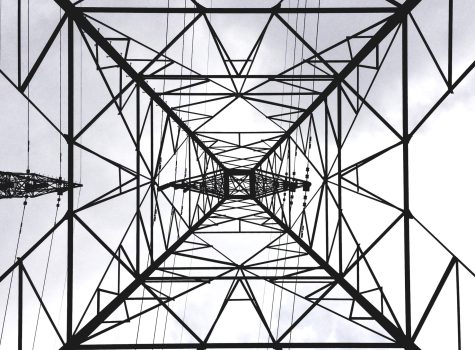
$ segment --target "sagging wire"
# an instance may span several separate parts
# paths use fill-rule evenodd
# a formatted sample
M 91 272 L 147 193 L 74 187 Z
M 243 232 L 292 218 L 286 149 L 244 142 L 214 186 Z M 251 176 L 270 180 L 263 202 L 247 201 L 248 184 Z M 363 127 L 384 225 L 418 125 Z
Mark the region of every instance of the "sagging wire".
M 195 27 L 193 24 L 192 31 L 191 46 L 191 50 L 190 69 L 193 70 L 194 47 L 195 33 Z M 188 89 L 189 93 L 188 98 L 188 104 L 187 111 L 188 109 L 187 118 L 187 126 L 189 122 L 191 98 L 191 78 L 189 82 L 190 86 Z M 183 314 L 182 318 L 184 322 L 186 318 L 186 312 L 188 300 L 188 293 L 186 293 L 185 298 L 185 302 Z M 191 151 L 190 147 L 192 139 L 188 138 L 188 148 L 186 148 L 185 158 L 188 158 L 188 156 L 191 156 Z M 184 327 L 182 326 L 181 330 L 180 339 L 181 344 L 183 337 Z M 191 216 L 191 207 L 189 205 L 189 224 L 191 224 L 190 220 Z M 191 191 L 189 191 L 189 204 L 191 205 L 191 195 Z M 191 176 L 191 164 L 189 164 L 190 167 L 188 176 L 192 177 Z M 187 169 L 185 165 L 185 180 L 187 176 Z M 185 196 L 183 192 L 182 201 L 182 211 L 183 209 L 183 200 Z M 195 240 L 196 236 L 193 236 L 193 247 Z M 190 268 L 192 264 L 193 259 L 190 259 Z M 191 276 L 191 271 L 189 271 L 187 276 Z M 187 291 L 189 287 L 189 282 L 187 282 Z M 194 255 L 194 250 L 192 250 L 192 255 Z M 194 18 L 197 16 L 194 14 Z M 190 155 L 187 155 L 189 151 Z
M 180 75 L 184 74 L 183 73 L 184 55 L 185 39 L 185 35 L 182 36 L 182 43 L 180 71 Z M 167 310 L 165 317 L 164 330 L 163 328 L 162 344 L 165 340 L 166 332 L 168 323 L 169 311 Z M 175 155 L 175 175 L 174 181 L 177 181 L 178 161 L 178 157 L 179 156 Z M 181 217 L 183 212 L 184 198 L 184 193 L 182 196 L 180 212 Z M 186 26 L 186 13 L 183 14 L 183 28 L 187 27 Z M 169 288 L 168 295 L 171 295 L 172 290 L 173 286 L 173 282 L 170 282 L 170 286 Z M 172 203 L 175 203 L 176 189 L 174 189 L 173 192 Z M 174 254 L 172 268 L 174 268 L 176 263 L 176 254 Z M 178 221 L 177 228 L 177 233 L 179 236 L 179 230 L 181 225 L 181 221 Z M 182 95 L 180 93 L 179 97 L 178 106 L 181 106 Z M 185 166 L 184 173 L 184 179 L 187 175 L 187 166 Z M 185 160 L 188 154 L 188 149 L 186 146 L 185 151 Z M 183 85 L 183 80 L 180 80 L 180 92 Z M 179 138 L 181 128 L 177 132 L 177 141 Z M 173 223 L 174 222 L 170 221 L 170 228 Z M 185 1 L 185 8 L 187 6 Z M 181 110 L 179 115 L 181 115 Z M 170 219 L 173 220 L 173 217 Z
M 169 32 L 169 12 L 167 12 L 166 17 L 165 43 L 166 48 L 168 44 Z M 160 308 L 157 308 L 155 319 L 153 338 L 153 343 L 155 343 L 159 312 Z M 164 134 L 164 112 L 162 108 L 161 128 L 160 133 L 160 139 L 164 138 L 163 132 Z M 158 164 L 159 170 L 157 177 L 157 181 L 160 182 L 161 166 L 161 156 L 158 160 Z M 163 79 L 162 91 L 165 92 L 166 83 L 166 79 Z M 163 281 L 160 285 L 159 293 L 161 293 L 163 286 Z M 155 219 L 158 211 L 157 206 L 155 209 L 154 217 Z M 170 6 L 170 0 L 167 0 L 167 8 L 171 7 Z M 166 271 L 162 270 L 162 279 L 164 276 L 165 272 Z M 167 67 L 165 64 L 164 73 L 165 75 Z M 164 267 L 166 266 L 166 262 L 164 262 Z
M 270 316 L 269 328 L 272 330 L 272 326 L 274 319 L 274 307 L 276 302 L 275 298 L 276 294 L 276 284 L 273 284 L 273 289 Z M 283 70 L 285 70 L 287 66 L 287 62 L 289 42 L 289 30 L 287 27 L 286 31 L 286 35 L 284 57 L 284 61 Z M 283 84 L 282 89 L 282 93 L 281 104 L 282 104 L 281 111 L 282 115 L 284 111 L 284 98 L 286 90 L 286 86 L 287 85 Z M 278 249 L 277 252 L 276 270 L 275 271 L 274 277 L 277 277 L 278 272 L 277 267 L 279 266 L 280 256 L 280 249 Z M 281 117 L 279 120 L 280 127 L 283 128 L 283 121 Z M 286 192 L 284 192 L 283 205 L 285 204 L 286 196 Z M 281 244 L 282 237 L 279 237 L 278 242 L 279 247 Z M 290 15 L 291 14 L 287 13 L 287 21 L 291 20 L 290 19 Z M 270 337 L 269 335 L 267 341 L 270 342 Z M 277 335 L 278 333 L 279 324 L 277 327 Z
M 41 293 L 40 295 L 41 299 L 43 299 L 46 283 L 48 273 L 50 264 L 51 254 L 54 238 L 55 231 L 53 231 L 51 235 L 48 251 L 46 266 L 45 272 L 42 283 Z M 36 338 L 38 329 L 39 319 L 41 312 L 41 304 L 39 304 L 37 314 L 34 334 L 33 337 L 32 349 L 34 350 L 36 342 Z M 58 213 L 60 205 L 60 196 L 58 195 L 54 220 L 54 226 L 55 224 L 56 226 Z
M 208 77 L 209 73 L 209 61 L 210 51 L 211 35 L 211 31 L 208 31 L 207 53 L 206 68 L 206 74 Z M 208 87 L 209 83 L 206 83 L 205 86 L 205 92 L 207 95 L 208 91 Z M 207 103 L 205 103 L 204 106 L 204 113 L 206 116 L 207 110 Z M 210 5 L 211 8 L 213 8 L 213 0 L 211 0 Z M 210 22 L 211 22 L 212 16 L 212 12 L 211 14 L 210 12 L 209 17 Z M 206 125 L 205 123 L 203 130 L 204 131 L 206 127 Z
M 297 276 L 294 284 L 293 299 L 292 305 L 291 320 L 290 325 L 294 324 L 295 310 L 297 284 L 297 280 L 298 276 Z M 307 13 L 305 13 L 303 20 L 303 33 L 302 37 L 305 41 L 306 26 L 307 20 Z M 297 263 L 296 272 L 298 274 L 300 263 L 300 258 L 301 248 L 299 244 L 298 249 Z M 295 145 L 294 167 L 293 176 L 296 177 L 296 168 L 297 148 Z M 307 156 L 307 162 L 305 179 L 308 181 L 309 175 L 308 176 L 309 168 L 309 161 Z M 303 233 L 303 225 L 304 215 L 302 215 L 302 222 L 300 230 L 299 235 L 302 239 Z M 305 213 L 306 207 L 307 193 L 304 194 L 303 210 Z M 304 46 L 302 42 L 301 51 L 301 60 L 303 59 L 304 51 Z M 300 109 L 301 101 L 301 96 L 299 93 L 298 100 L 298 106 Z M 318 12 L 317 25 L 317 31 L 316 35 L 318 39 L 318 32 L 319 14 Z M 289 342 L 292 342 L 292 331 L 290 331 L 289 336 Z M 311 137 L 310 135 L 309 145 L 307 151 L 309 152 L 311 145 Z M 303 64 L 300 67 L 300 75 L 302 74 L 303 68 Z M 304 7 L 307 8 L 308 0 L 305 0 Z M 299 82 L 299 89 L 302 85 L 301 79 Z M 313 91 L 315 82 L 313 79 Z M 320 9 L 320 0 L 318 5 Z M 317 41 L 316 44 L 317 47 Z
M 263 292 L 261 305 L 263 305 L 264 306 L 266 298 L 265 297 L 266 295 L 267 283 L 264 283 L 264 288 Z M 260 341 L 260 337 L 262 326 L 262 322 L 259 322 L 258 337 L 258 342 Z M 271 249 L 268 248 L 267 260 L 269 261 L 270 259 L 270 253 Z M 268 245 L 272 243 L 272 233 L 270 233 L 269 236 L 269 243 Z M 268 276 L 268 269 L 266 269 L 266 279 Z M 270 329 L 272 330 L 272 325 L 270 325 Z M 271 312 L 271 318 L 272 316 L 272 310 Z M 274 284 L 274 288 L 275 290 L 275 286 Z
M 80 57 L 79 68 L 79 80 L 80 85 L 79 92 L 79 117 L 80 131 L 83 127 L 83 43 L 81 42 L 79 46 L 80 52 L 79 59 Z M 58 313 L 58 323 L 60 323 L 61 319 L 64 302 L 64 297 L 66 292 L 67 280 L 67 274 L 64 279 L 59 312 Z M 79 150 L 79 183 L 82 183 L 82 152 L 83 152 L 81 147 Z M 81 186 L 78 190 L 78 196 L 76 204 L 76 208 L 79 208 L 82 188 Z M 79 138 L 79 143 L 81 143 L 82 137 L 82 133 Z M 74 221 L 73 225 L 75 226 L 76 222 Z M 60 39 L 61 37 L 61 30 L 60 32 Z M 61 16 L 61 9 L 60 14 Z M 61 43 L 60 46 L 61 49 Z
M 11 291 L 12 285 L 13 276 L 13 272 L 12 271 L 10 278 L 8 291 L 7 295 L 6 304 L 3 317 L 1 330 L 0 333 L 0 346 L 1 346 L 3 338 L 4 330 L 5 323 L 8 309 Z M 18 252 L 20 241 L 21 236 L 23 228 L 25 213 L 27 203 L 27 199 L 26 197 L 23 203 L 23 207 L 19 229 L 17 239 L 15 252 L 13 261 L 13 265 L 17 259 Z
M 23 202 L 23 207 L 19 229 L 18 233 L 14 257 L 12 265 L 18 258 L 18 251 L 20 243 L 23 227 L 28 197 L 26 196 Z M 2 343 L 3 337 L 5 324 L 10 298 L 12 286 L 13 277 L 13 273 L 12 271 L 10 278 L 5 309 L 4 312 L 0 334 L 0 346 Z M 30 105 L 28 102 L 27 107 L 27 173 L 31 172 L 30 171 Z M 27 15 L 28 19 L 27 30 L 27 42 L 28 60 L 27 62 L 29 71 L 30 67 L 30 47 L 29 43 L 30 39 L 30 1 L 28 0 L 27 5 Z M 29 101 L 29 86 L 28 84 L 27 92 L 27 96 Z M 0 5 L 0 19 L 2 14 L 1 9 L 1 2 Z M 1 46 L 1 40 L 0 43 Z
M 60 29 L 59 38 L 59 128 L 60 132 L 59 137 L 59 179 L 62 179 L 62 112 L 62 29 Z M 50 264 L 51 254 L 54 238 L 55 231 L 52 231 L 51 238 L 49 243 L 48 252 L 46 266 L 41 289 L 41 298 L 43 298 Z M 33 334 L 32 350 L 35 349 L 37 333 L 41 311 L 41 303 L 38 307 L 34 335 Z M 54 221 L 54 225 L 56 225 L 61 198 L 61 194 L 58 194 L 55 214 Z M 59 20 L 61 20 L 61 9 L 59 9 Z
M 292 164 L 290 159 L 291 146 L 289 142 L 288 153 L 288 159 L 287 170 L 286 175 L 291 176 L 292 174 L 295 178 L 296 173 L 295 170 L 295 164 L 297 153 L 297 148 L 295 148 L 293 171 L 292 168 Z M 281 317 L 282 307 L 283 288 L 281 288 L 280 293 L 278 313 L 277 328 L 277 337 L 279 334 Z M 295 64 L 297 56 L 297 38 L 298 37 L 294 36 L 293 55 L 293 68 L 292 72 L 295 72 Z M 287 234 L 286 239 L 283 267 L 285 275 L 285 269 L 287 266 L 287 258 L 289 241 L 289 237 Z M 289 190 L 289 225 L 291 221 L 290 213 L 293 203 L 293 195 Z M 299 20 L 299 13 L 296 14 L 295 27 L 298 32 Z M 295 293 L 294 295 L 292 311 L 292 321 L 294 316 L 295 300 Z M 294 87 L 292 84 L 291 91 L 291 106 L 293 103 L 293 97 Z M 304 14 L 304 26 L 303 28 L 305 36 L 305 28 L 306 14 Z M 297 0 L 297 7 L 300 7 L 300 0 Z M 301 55 L 303 59 L 303 45 L 302 43 Z M 300 95 L 298 100 L 299 108 L 300 106 Z M 302 65 L 300 68 L 300 74 L 302 71 Z M 299 262 L 299 258 L 298 256 L 297 269 Z M 305 7 L 307 4 L 307 0 L 305 0 Z M 289 108 L 289 114 L 291 111 Z M 301 80 L 300 85 L 301 87 Z M 285 191 L 284 194 L 285 197 Z

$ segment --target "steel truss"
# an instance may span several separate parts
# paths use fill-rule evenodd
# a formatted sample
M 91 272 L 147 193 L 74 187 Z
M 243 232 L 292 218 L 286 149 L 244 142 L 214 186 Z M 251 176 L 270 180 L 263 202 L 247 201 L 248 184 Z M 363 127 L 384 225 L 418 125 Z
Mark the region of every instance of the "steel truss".
M 25 64 L 25 0 L 19 0 L 16 5 L 16 39 L 2 37 L 18 48 L 15 69 L 2 67 L 1 75 L 52 130 L 56 131 L 67 145 L 67 181 L 37 176 L 42 192 L 34 193 L 19 185 L 25 175 L 8 173 L 8 189 L 23 189 L 0 197 L 18 197 L 67 192 L 67 209 L 49 230 L 27 249 L 0 275 L 0 285 L 9 286 L 15 308 L 4 303 L 7 330 L 2 348 L 28 349 L 39 328 L 26 320 L 37 306 L 46 337 L 40 348 L 79 349 L 378 348 L 420 349 L 431 348 L 422 336 L 427 328 L 431 339 L 446 337 L 428 326 L 439 319 L 452 333 L 451 349 L 473 349 L 464 333 L 475 321 L 464 314 L 464 288 L 475 275 L 422 224 L 410 209 L 410 140 L 474 67 L 475 62 L 454 74 L 454 0 L 446 0 L 445 69 L 418 24 L 419 8 L 427 10 L 426 0 L 356 2 L 352 7 L 313 1 L 275 1 L 252 7 L 191 1 L 168 4 L 159 0 L 143 5 L 92 1 L 53 0 L 47 5 L 62 13 L 32 63 Z M 410 54 L 412 38 L 419 38 L 443 84 L 442 94 L 422 116 L 410 114 Z M 65 61 L 58 67 L 65 70 L 67 85 L 58 89 L 67 108 L 67 127 L 64 131 L 56 116 L 33 97 L 36 83 L 55 94 L 42 71 L 59 43 L 66 42 Z M 247 16 L 262 16 L 262 27 L 244 58 L 233 56 L 215 16 L 238 20 Z M 41 289 L 36 259 L 43 260 L 42 249 L 57 231 L 64 239 L 62 248 L 52 252 L 65 277 L 64 310 L 61 298 L 45 296 L 46 275 Z M 421 297 L 420 277 L 413 276 L 422 252 L 413 246 L 416 231 L 438 248 L 437 263 L 429 262 L 436 280 Z M 397 120 L 392 119 L 373 95 L 388 65 L 393 74 L 388 78 L 399 82 Z M 304 30 L 313 25 L 318 40 L 318 20 L 339 17 L 355 21 L 365 18 L 358 30 L 338 31 L 317 45 Z M 368 130 L 378 129 L 390 140 L 381 146 L 365 140 L 371 149 L 359 154 L 351 140 L 360 120 L 372 121 L 361 136 L 370 139 Z M 274 71 L 258 62 L 268 41 L 277 48 L 265 62 L 279 53 L 278 41 L 286 41 L 284 69 Z M 368 167 L 395 154 L 389 161 L 394 168 L 379 170 L 378 178 L 386 188 L 398 192 L 399 200 L 372 188 L 375 182 L 365 178 Z M 153 18 L 166 24 L 167 32 L 158 31 L 159 43 L 144 42 L 138 30 Z M 230 112 L 239 102 L 267 123 L 246 129 L 239 120 L 246 111 Z M 86 201 L 78 205 L 78 168 L 83 158 L 93 163 L 80 191 L 90 191 Z M 97 89 L 96 100 L 86 101 L 87 111 L 79 110 L 79 91 Z M 208 67 L 194 50 L 210 53 L 210 45 L 217 59 Z M 247 327 L 258 332 L 257 337 L 232 338 L 231 334 Z M 203 31 L 209 38 L 208 49 L 198 48 Z M 452 319 L 439 310 L 441 303 L 454 312 Z M 287 62 L 287 42 L 292 42 L 293 61 Z M 97 261 L 86 270 L 77 261 Z M 254 317 L 239 318 L 240 307 Z M 450 299 L 441 297 L 449 287 L 454 291 Z M 85 59 L 90 70 L 79 73 Z M 279 29 L 284 37 L 269 39 Z M 398 281 L 393 264 L 399 269 Z

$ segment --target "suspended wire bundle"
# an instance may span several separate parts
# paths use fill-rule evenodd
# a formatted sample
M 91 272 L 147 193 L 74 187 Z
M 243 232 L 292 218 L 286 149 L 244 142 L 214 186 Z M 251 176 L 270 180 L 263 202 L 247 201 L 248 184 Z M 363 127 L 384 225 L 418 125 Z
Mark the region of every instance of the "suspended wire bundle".
M 165 40 L 165 47 L 169 46 L 168 45 L 169 33 L 169 14 L 167 11 L 166 17 Z M 153 343 L 155 343 L 156 337 L 156 333 L 160 308 L 157 308 L 155 319 L 153 337 Z M 164 138 L 164 112 L 162 108 L 161 120 L 160 139 Z M 160 183 L 161 163 L 161 156 L 158 160 L 158 165 L 159 169 L 157 181 Z M 166 79 L 163 79 L 162 91 L 165 91 L 166 85 Z M 160 285 L 159 293 L 162 293 L 163 285 L 163 281 Z M 170 0 L 167 0 L 167 7 L 170 8 Z M 167 65 L 165 65 L 164 72 L 165 75 L 167 70 Z M 163 269 L 162 272 L 161 277 L 164 277 L 165 272 Z M 155 217 L 158 210 L 159 209 L 155 208 Z M 166 266 L 166 262 L 164 262 L 164 267 Z
M 59 129 L 62 133 L 62 31 L 60 28 L 59 37 L 59 104 Z M 45 270 L 42 283 L 40 295 L 42 300 L 45 292 L 46 283 L 50 265 L 51 255 L 54 240 L 55 232 L 53 231 L 50 238 L 47 257 Z M 38 307 L 33 338 L 32 349 L 33 350 L 35 349 L 37 335 L 40 316 L 42 307 L 41 308 L 41 303 Z M 59 169 L 60 179 L 62 179 L 62 140 L 63 138 L 61 134 L 59 134 Z M 55 213 L 54 218 L 54 226 L 57 222 L 59 207 L 60 209 L 61 194 L 58 194 Z M 61 16 L 62 12 L 60 8 L 59 13 L 59 20 L 61 20 Z
M 181 60 L 180 63 L 180 74 L 183 74 L 184 57 L 185 41 L 185 36 L 182 36 Z M 165 341 L 168 322 L 169 312 L 167 309 L 166 313 L 162 339 L 163 344 Z M 177 181 L 178 157 L 175 157 L 175 167 L 174 180 Z M 184 202 L 185 194 L 183 193 L 181 200 L 180 215 L 182 217 Z M 168 295 L 171 295 L 173 288 L 173 282 L 171 281 L 169 286 Z M 172 203 L 175 203 L 176 189 L 173 189 Z M 182 96 L 180 93 L 179 99 L 178 106 L 180 106 L 180 110 L 179 117 L 181 114 L 181 102 Z M 183 16 L 183 30 L 186 25 L 186 13 Z M 179 233 L 181 222 L 179 220 L 177 227 L 177 234 L 179 239 Z M 174 253 L 172 268 L 174 268 L 176 263 L 176 256 Z M 184 174 L 184 178 L 186 178 L 187 172 L 187 165 L 185 165 Z M 183 86 L 183 80 L 180 80 L 179 86 L 180 90 Z M 188 152 L 188 148 L 186 146 L 185 153 L 185 160 Z M 181 128 L 178 131 L 177 139 L 179 139 Z M 170 229 L 171 231 L 172 220 L 170 222 Z M 186 1 L 185 3 L 185 9 L 186 7 Z M 174 206 L 172 210 L 175 210 Z

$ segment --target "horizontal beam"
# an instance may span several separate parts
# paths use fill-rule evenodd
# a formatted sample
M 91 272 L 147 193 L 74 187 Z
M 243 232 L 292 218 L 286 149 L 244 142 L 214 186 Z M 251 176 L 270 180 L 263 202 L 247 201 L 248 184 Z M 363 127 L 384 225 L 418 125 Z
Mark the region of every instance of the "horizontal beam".
M 327 276 L 301 276 L 297 275 L 291 276 L 287 276 L 222 276 L 218 277 L 214 276 L 206 276 L 174 277 L 151 277 L 147 279 L 147 283 L 153 282 L 157 283 L 166 282 L 172 282 L 176 283 L 191 282 L 219 281 L 230 280 L 263 280 L 265 281 L 278 280 L 282 282 L 286 281 L 290 283 L 294 283 L 297 281 L 310 281 L 314 282 L 319 281 L 326 281 L 331 278 Z M 294 256 L 289 257 L 294 259 Z M 191 268 L 190 271 L 194 271 Z
M 321 269 L 321 267 L 311 266 L 298 266 L 300 267 L 292 266 L 274 266 L 270 267 L 264 266 L 242 266 L 246 270 L 273 270 L 271 271 L 280 270 L 293 270 L 291 271 L 300 270 L 308 270 L 312 269 L 317 270 Z M 229 270 L 229 266 L 200 266 L 182 267 L 177 266 L 173 267 L 158 268 L 157 270 L 166 272 L 171 271 L 177 271 L 184 270 L 188 271 L 207 270 Z M 208 233 L 211 231 L 206 231 L 200 230 L 199 233 L 201 235 L 204 233 Z M 216 233 L 231 233 L 228 231 L 221 231 L 221 230 Z M 237 233 L 243 233 L 243 231 L 234 231 Z M 252 231 L 244 231 L 244 232 L 257 233 Z M 281 231 L 273 233 L 281 233 Z M 270 233 L 265 231 L 264 233 Z
M 151 13 L 175 13 L 180 14 L 184 13 L 193 14 L 203 13 L 210 14 L 269 14 L 273 13 L 292 14 L 308 14 L 327 13 L 332 14 L 355 13 L 360 13 L 364 14 L 371 13 L 391 13 L 398 9 L 395 7 L 334 7 L 294 8 L 273 8 L 251 7 L 246 7 L 238 8 L 234 7 L 196 8 L 198 7 L 191 8 L 171 7 L 173 8 L 159 7 L 108 7 L 101 6 L 97 7 L 78 7 L 79 10 L 85 13 L 142 13 L 146 14 Z
M 221 92 L 223 93 L 218 92 L 214 93 L 210 92 L 187 92 L 177 91 L 175 92 L 161 92 L 160 95 L 169 96 L 221 96 L 234 97 L 238 97 L 239 94 L 232 92 Z M 251 96 L 312 96 L 321 94 L 317 91 L 311 92 L 300 92 L 269 92 L 247 93 L 242 93 L 241 95 L 242 97 Z
M 162 75 L 156 74 L 158 75 L 146 75 L 143 77 L 147 80 L 199 80 L 222 79 L 227 79 L 231 78 L 236 79 L 266 79 L 279 81 L 294 80 L 332 80 L 334 75 L 327 75 L 329 74 L 321 75 L 308 74 L 286 75 L 264 74 L 226 74 L 204 75 L 194 75 L 172 74 Z
M 211 349 L 232 349 L 255 348 L 272 348 L 276 349 L 289 348 L 299 348 L 350 349 L 354 349 L 359 348 L 363 349 L 372 348 L 381 349 L 385 348 L 402 349 L 401 347 L 393 343 L 337 343 L 320 343 L 280 343 L 276 344 L 268 343 L 208 343 L 203 346 L 195 343 L 177 343 L 155 344 L 114 344 L 82 345 L 77 348 L 80 349 L 162 349 L 202 349 L 206 348 Z

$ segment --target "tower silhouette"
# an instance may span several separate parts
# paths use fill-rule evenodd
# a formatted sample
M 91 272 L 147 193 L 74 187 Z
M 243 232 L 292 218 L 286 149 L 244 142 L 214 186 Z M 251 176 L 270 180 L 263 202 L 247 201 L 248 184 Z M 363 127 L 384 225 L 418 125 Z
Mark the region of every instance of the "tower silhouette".
M 462 14 L 475 12 L 473 4 L 451 0 L 297 1 L 187 1 L 22 0 L 2 3 L 0 65 L 6 101 L 3 110 L 28 123 L 28 173 L 13 173 L 8 162 L 0 174 L 0 198 L 15 215 L 24 202 L 18 239 L 8 228 L 0 238 L 5 242 L 0 279 L 0 310 L 3 316 L 0 349 L 280 349 L 289 348 L 356 349 L 474 349 L 470 331 L 475 323 L 471 312 L 475 275 L 411 210 L 411 141 L 472 70 L 475 64 L 466 45 L 453 45 L 470 24 Z M 18 227 L 10 214 L 5 227 Z M 53 160 L 59 152 L 60 174 Z M 51 210 L 55 210 L 54 225 L 50 224 Z

